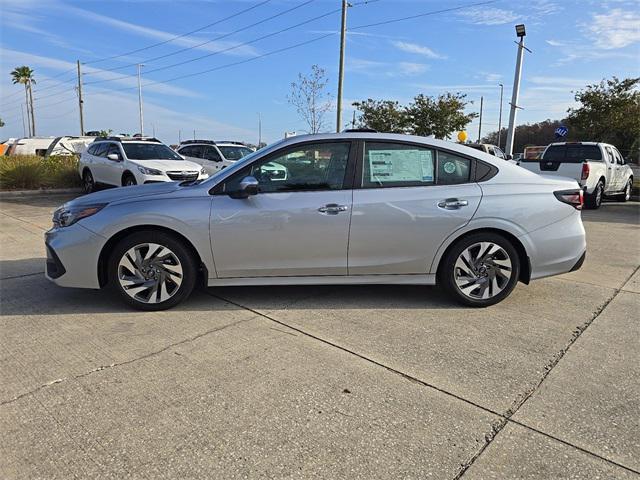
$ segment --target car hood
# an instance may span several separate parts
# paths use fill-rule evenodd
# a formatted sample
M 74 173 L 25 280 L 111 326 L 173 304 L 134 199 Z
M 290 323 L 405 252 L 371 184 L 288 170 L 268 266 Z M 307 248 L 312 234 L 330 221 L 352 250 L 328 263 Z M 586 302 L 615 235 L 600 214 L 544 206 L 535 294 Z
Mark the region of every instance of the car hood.
M 194 162 L 186 160 L 144 160 L 140 161 L 136 160 L 129 160 L 130 163 L 144 167 L 156 169 L 163 171 L 201 171 L 202 166 Z
M 160 182 L 149 184 L 125 187 L 114 188 L 105 190 L 82 196 L 66 203 L 65 206 L 81 206 L 117 202 L 128 201 L 135 198 L 158 195 L 162 195 L 172 193 L 184 188 L 177 182 Z

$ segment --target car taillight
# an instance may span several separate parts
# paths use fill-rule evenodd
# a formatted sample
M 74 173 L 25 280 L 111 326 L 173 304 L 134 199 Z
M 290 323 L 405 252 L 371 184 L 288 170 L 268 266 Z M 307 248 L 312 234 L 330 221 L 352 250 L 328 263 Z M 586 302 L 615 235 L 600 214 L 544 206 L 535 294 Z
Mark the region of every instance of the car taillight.
M 582 163 L 581 179 L 583 181 L 587 180 L 588 177 L 590 172 L 590 167 L 588 163 L 586 162 Z
M 554 192 L 555 197 L 560 201 L 564 203 L 568 204 L 574 207 L 575 209 L 580 210 L 582 209 L 584 201 L 582 189 L 574 189 L 568 190 L 558 191 Z

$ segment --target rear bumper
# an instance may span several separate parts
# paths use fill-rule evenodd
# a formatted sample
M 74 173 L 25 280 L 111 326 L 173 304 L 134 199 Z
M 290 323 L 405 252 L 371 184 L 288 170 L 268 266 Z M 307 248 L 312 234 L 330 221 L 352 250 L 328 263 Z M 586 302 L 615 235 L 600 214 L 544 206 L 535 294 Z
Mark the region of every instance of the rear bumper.
M 577 211 L 564 219 L 529 233 L 520 238 L 525 245 L 530 258 L 531 266 L 531 280 L 565 273 L 579 269 L 584 261 L 586 254 L 586 240 L 585 231 L 581 219 L 580 211 Z

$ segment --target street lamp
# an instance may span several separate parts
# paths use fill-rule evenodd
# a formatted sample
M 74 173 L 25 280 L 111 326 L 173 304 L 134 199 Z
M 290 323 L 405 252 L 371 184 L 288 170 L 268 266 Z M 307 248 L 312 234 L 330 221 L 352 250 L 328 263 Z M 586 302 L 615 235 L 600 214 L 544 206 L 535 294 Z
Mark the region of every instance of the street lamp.
M 518 49 L 511 102 L 510 107 L 509 124 L 505 148 L 505 153 L 508 155 L 513 155 L 513 149 L 517 108 L 520 108 L 518 104 L 520 85 L 520 81 L 522 69 L 523 54 L 526 47 L 524 45 L 524 37 L 526 36 L 526 32 L 524 24 L 520 24 L 515 26 L 516 33 L 519 39 L 518 45 Z

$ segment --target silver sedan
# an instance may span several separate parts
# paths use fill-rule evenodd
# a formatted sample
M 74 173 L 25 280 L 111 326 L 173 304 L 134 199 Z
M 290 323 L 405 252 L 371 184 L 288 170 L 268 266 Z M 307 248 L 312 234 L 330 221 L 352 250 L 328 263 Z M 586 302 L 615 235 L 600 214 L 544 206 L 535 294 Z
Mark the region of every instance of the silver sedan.
M 518 283 L 575 270 L 581 266 L 586 251 L 585 234 L 581 219 L 582 193 L 575 181 L 545 178 L 484 153 L 454 143 L 404 135 L 350 132 L 289 138 L 251 154 L 205 181 L 154 184 L 112 189 L 87 195 L 63 205 L 54 213 L 53 228 L 46 233 L 47 277 L 62 287 L 109 288 L 129 304 L 139 309 L 154 310 L 170 308 L 187 298 L 198 283 L 205 286 L 319 284 L 440 284 L 452 298 L 468 306 L 489 306 L 506 298 Z

